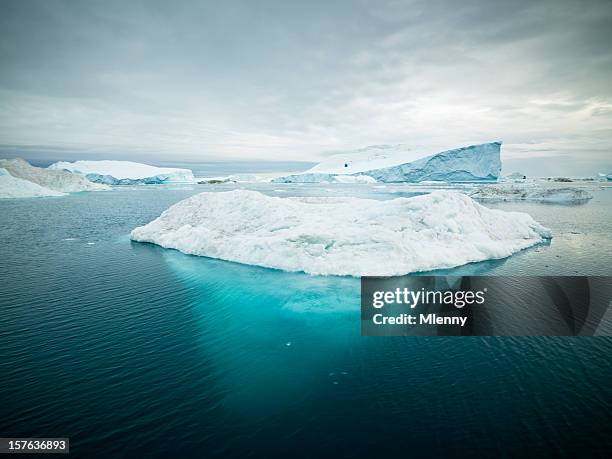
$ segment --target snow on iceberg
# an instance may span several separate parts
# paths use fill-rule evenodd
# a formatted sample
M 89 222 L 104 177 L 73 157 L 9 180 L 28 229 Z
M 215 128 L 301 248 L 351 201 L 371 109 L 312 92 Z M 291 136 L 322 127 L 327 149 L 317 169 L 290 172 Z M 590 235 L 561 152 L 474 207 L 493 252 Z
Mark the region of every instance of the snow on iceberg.
M 504 201 L 531 201 L 557 203 L 578 203 L 586 201 L 592 198 L 591 194 L 585 190 L 573 187 L 560 187 L 544 188 L 536 185 L 530 186 L 520 186 L 512 185 L 510 186 L 484 186 L 469 195 L 473 198 L 479 200 Z
M 57 162 L 49 166 L 49 169 L 64 170 L 85 175 L 89 181 L 111 185 L 159 184 L 166 183 L 191 183 L 195 182 L 192 170 L 186 169 L 157 167 L 145 164 L 127 161 L 113 161 L 109 160 L 91 161 L 84 161 L 67 162 L 63 161 Z
M 31 166 L 27 161 L 19 158 L 8 160 L 0 160 L 0 167 L 6 169 L 14 177 L 20 178 L 37 184 L 43 187 L 49 188 L 53 190 L 66 193 L 70 192 L 95 191 L 110 189 L 108 186 L 91 182 L 82 176 L 61 170 L 53 170 Z
M 401 275 L 412 272 L 453 267 L 482 260 L 503 258 L 551 237 L 551 233 L 527 214 L 488 209 L 461 193 L 441 191 L 426 195 L 382 201 L 356 198 L 288 198 L 270 197 L 255 191 L 236 190 L 227 192 L 206 192 L 195 195 L 172 206 L 150 223 L 131 231 L 131 240 L 152 243 L 189 254 L 290 271 L 299 271 L 320 275 Z
M 7 198 L 26 198 L 35 197 L 58 196 L 64 196 L 64 193 L 53 190 L 23 179 L 12 176 L 5 168 L 0 168 L 0 199 Z
M 494 142 L 450 150 L 432 154 L 429 152 L 412 150 L 403 145 L 388 146 L 390 145 L 373 146 L 353 152 L 334 155 L 304 173 L 275 178 L 272 182 L 287 183 L 335 182 L 337 177 L 358 175 L 371 177 L 379 182 L 420 182 L 427 181 L 466 182 L 486 180 L 491 181 L 498 179 L 501 169 L 501 161 L 500 156 L 501 142 Z

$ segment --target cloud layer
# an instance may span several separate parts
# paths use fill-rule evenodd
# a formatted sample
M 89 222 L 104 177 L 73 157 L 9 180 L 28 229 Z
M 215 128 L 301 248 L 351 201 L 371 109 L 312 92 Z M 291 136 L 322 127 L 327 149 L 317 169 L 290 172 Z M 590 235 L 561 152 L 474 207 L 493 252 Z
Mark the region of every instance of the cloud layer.
M 513 165 L 546 164 L 547 159 L 589 172 L 612 167 L 612 3 L 608 1 L 450 1 L 200 2 L 118 2 L 4 1 L 0 21 L 0 145 L 28 147 L 28 151 L 67 150 L 83 155 L 111 154 L 127 159 L 147 156 L 180 160 L 242 159 L 283 160 L 316 160 L 326 152 L 382 143 L 404 143 L 414 146 L 454 147 L 468 143 L 503 140 L 505 158 Z

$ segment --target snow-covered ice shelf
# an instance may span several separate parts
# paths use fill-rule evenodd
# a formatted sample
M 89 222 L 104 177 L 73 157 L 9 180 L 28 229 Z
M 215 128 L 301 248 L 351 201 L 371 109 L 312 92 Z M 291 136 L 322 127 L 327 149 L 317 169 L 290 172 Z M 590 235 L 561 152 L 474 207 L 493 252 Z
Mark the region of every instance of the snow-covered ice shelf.
M 382 201 L 354 198 L 288 198 L 270 197 L 255 191 L 236 190 L 227 192 L 197 194 L 172 206 L 150 223 L 132 230 L 131 238 L 136 241 L 153 243 L 185 253 L 277 269 L 323 275 L 400 275 L 413 272 L 452 267 L 483 260 L 503 258 L 551 237 L 551 232 L 535 221 L 528 214 L 488 209 L 465 195 L 455 192 L 439 191 L 426 195 Z

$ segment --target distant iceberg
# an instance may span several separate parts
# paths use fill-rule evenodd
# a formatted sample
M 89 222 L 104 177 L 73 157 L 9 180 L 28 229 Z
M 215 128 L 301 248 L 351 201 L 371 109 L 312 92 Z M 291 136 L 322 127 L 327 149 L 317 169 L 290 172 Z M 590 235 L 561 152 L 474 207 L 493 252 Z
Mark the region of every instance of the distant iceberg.
M 302 173 L 304 174 L 299 174 L 281 177 L 272 179 L 272 183 L 349 183 L 353 184 L 358 183 L 362 184 L 367 183 L 377 183 L 377 180 L 370 176 L 364 174 L 348 175 L 339 175 L 320 173 Z
M 431 194 L 385 201 L 354 198 L 286 198 L 270 197 L 255 191 L 236 190 L 227 192 L 206 192 L 195 195 L 172 206 L 147 225 L 134 229 L 131 233 L 131 240 L 152 243 L 186 253 L 288 271 L 299 271 L 320 275 L 368 275 L 387 276 L 452 267 L 483 260 L 503 258 L 551 237 L 551 233 L 527 214 L 488 209 L 462 193 L 438 191 Z
M 527 179 L 526 175 L 520 172 L 514 172 L 505 176 L 504 176 L 502 180 L 507 181 L 520 181 L 518 182 L 524 181 Z
M 0 168 L 0 199 L 9 198 L 26 198 L 37 197 L 60 196 L 64 196 L 65 194 L 23 179 L 12 176 L 6 168 Z
M 166 183 L 194 183 L 195 181 L 192 171 L 188 169 L 172 168 L 163 168 L 135 162 L 125 161 L 119 161 L 102 160 L 98 161 L 83 161 L 67 162 L 63 161 L 57 162 L 49 166 L 49 169 L 64 170 L 85 175 L 89 181 L 111 185 L 161 184 Z
M 24 179 L 44 187 L 63 193 L 89 191 L 97 191 L 110 189 L 108 186 L 96 183 L 93 183 L 80 175 L 61 170 L 54 170 L 32 166 L 26 161 L 20 158 L 10 160 L 6 159 L 0 160 L 0 167 L 5 169 L 14 177 Z
M 334 155 L 304 173 L 278 177 L 272 182 L 281 183 L 314 183 L 325 182 L 332 183 L 342 181 L 340 177 L 351 176 L 367 176 L 378 182 L 415 182 L 432 181 L 455 182 L 492 181 L 498 180 L 501 169 L 501 161 L 500 156 L 501 142 L 494 142 L 450 150 L 432 154 L 427 152 L 412 150 L 402 145 L 386 145 L 369 147 L 353 152 Z
M 270 178 L 264 176 L 253 174 L 232 174 L 234 175 L 223 176 L 199 177 L 196 179 L 198 184 L 212 184 L 235 183 L 266 183 L 270 182 Z
M 575 203 L 584 202 L 591 199 L 592 195 L 585 190 L 573 187 L 545 188 L 540 186 L 532 185 L 526 186 L 509 185 L 505 186 L 485 186 L 470 194 L 471 197 L 478 200 L 503 201 L 530 201 L 556 203 Z
M 596 178 L 599 180 L 604 181 L 612 181 L 612 174 L 599 173 Z

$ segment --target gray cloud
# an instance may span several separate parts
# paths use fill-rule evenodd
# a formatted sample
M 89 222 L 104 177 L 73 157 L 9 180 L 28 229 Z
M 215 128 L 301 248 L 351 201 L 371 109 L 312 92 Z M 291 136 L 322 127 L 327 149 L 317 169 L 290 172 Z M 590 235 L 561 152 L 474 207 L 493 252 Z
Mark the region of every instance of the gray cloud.
M 612 4 L 608 1 L 444 1 L 208 2 L 194 1 L 169 2 L 3 1 L 0 21 L 0 145 L 70 151 L 92 156 L 112 153 L 123 158 L 218 159 L 315 160 L 325 152 L 381 143 L 405 143 L 416 146 L 454 147 L 461 144 L 502 139 L 508 165 L 555 156 L 570 166 L 573 160 L 586 173 L 612 168 L 611 144 L 612 106 Z

